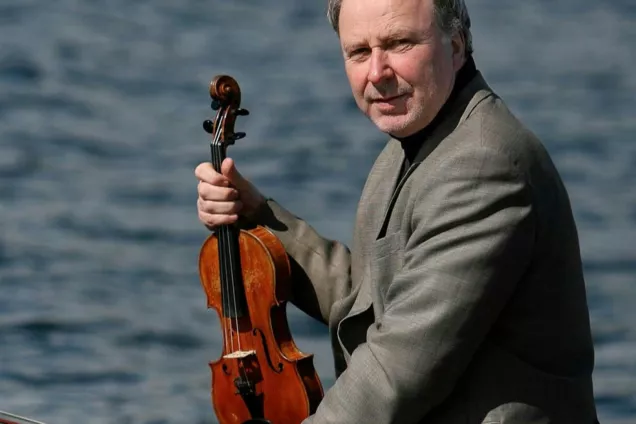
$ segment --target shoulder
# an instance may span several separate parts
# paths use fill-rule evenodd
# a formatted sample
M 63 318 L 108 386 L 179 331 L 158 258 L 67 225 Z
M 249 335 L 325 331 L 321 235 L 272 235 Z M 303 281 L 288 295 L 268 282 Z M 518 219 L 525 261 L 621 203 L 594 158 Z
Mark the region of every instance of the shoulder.
M 420 165 L 407 185 L 409 202 L 415 205 L 420 204 L 430 207 L 431 197 L 435 192 L 438 199 L 461 198 L 463 194 L 471 194 L 463 198 L 476 201 L 489 196 L 497 198 L 507 190 L 521 195 L 540 210 L 546 210 L 541 205 L 556 205 L 567 196 L 562 180 L 547 150 L 540 139 L 513 113 L 499 96 L 490 89 L 485 89 L 479 92 L 457 126 Z
M 529 183 L 538 178 L 559 179 L 558 174 L 547 150 L 540 139 L 516 116 L 496 93 L 487 87 L 475 93 L 460 122 L 445 138 L 424 161 L 417 173 L 429 175 L 433 173 L 442 175 L 449 172 L 455 175 L 469 176 L 476 172 L 485 177 L 489 175 L 489 168 L 511 176 L 517 176 Z
M 538 172 L 555 172 L 554 166 L 548 152 L 543 143 L 536 134 L 519 119 L 496 93 L 491 92 L 489 96 L 485 97 L 471 112 L 457 132 L 462 148 L 466 150 L 484 150 L 502 158 L 506 158 L 510 165 L 523 174 L 530 180 Z M 473 139 L 462 138 L 464 133 L 470 133 Z

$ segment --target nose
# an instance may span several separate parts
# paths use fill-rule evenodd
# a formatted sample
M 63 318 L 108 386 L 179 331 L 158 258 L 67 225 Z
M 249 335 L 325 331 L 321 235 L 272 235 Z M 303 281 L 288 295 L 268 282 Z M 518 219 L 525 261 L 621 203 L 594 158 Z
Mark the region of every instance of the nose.
M 377 84 L 393 76 L 393 71 L 389 65 L 386 52 L 379 49 L 373 49 L 371 53 L 369 69 L 368 80 L 373 84 Z

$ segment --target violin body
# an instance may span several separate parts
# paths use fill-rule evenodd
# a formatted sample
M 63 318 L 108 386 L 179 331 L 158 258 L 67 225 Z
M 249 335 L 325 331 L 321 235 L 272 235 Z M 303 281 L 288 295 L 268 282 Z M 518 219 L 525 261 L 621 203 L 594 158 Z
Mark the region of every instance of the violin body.
M 210 235 L 201 249 L 199 266 L 202 284 L 206 293 L 209 307 L 217 310 L 225 328 L 231 329 L 235 350 L 241 344 L 241 353 L 233 355 L 227 348 L 232 344 L 225 339 L 222 358 L 210 363 L 212 374 L 212 396 L 215 412 L 221 424 L 240 424 L 254 418 L 264 418 L 274 424 L 299 423 L 314 412 L 323 396 L 323 390 L 313 365 L 313 355 L 302 353 L 295 344 L 290 333 L 284 308 L 290 292 L 290 267 L 286 252 L 278 239 L 268 230 L 259 226 L 255 230 L 240 231 L 239 239 L 242 267 L 242 277 L 249 312 L 248 316 L 236 320 L 223 316 L 221 285 L 218 255 L 218 238 Z M 244 389 L 245 394 L 241 394 L 241 381 L 246 377 L 253 383 L 252 394 L 248 394 L 249 389 Z
M 289 259 L 282 243 L 271 231 L 261 226 L 248 230 L 240 229 L 235 225 L 221 225 L 203 244 L 199 257 L 199 270 L 201 282 L 207 298 L 207 306 L 217 311 L 223 336 L 223 348 L 221 358 L 210 363 L 212 378 L 212 403 L 220 424 L 298 424 L 314 412 L 323 397 L 323 389 L 313 364 L 313 355 L 302 353 L 293 341 L 286 316 L 286 304 L 291 297 L 291 269 Z M 244 137 L 245 133 L 235 133 L 233 128 L 236 116 L 247 115 L 247 111 L 240 108 L 240 90 L 234 78 L 224 75 L 215 77 L 210 85 L 210 94 L 213 100 L 212 108 L 218 110 L 215 121 L 204 121 L 204 129 L 213 135 L 211 146 L 212 165 L 218 173 L 226 156 L 227 146 Z

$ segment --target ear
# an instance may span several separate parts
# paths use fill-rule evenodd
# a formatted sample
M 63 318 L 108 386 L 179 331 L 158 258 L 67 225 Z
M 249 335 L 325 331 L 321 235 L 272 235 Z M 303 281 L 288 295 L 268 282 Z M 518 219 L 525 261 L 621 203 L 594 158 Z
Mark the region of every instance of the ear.
M 460 31 L 456 31 L 451 40 L 450 46 L 452 55 L 453 67 L 454 71 L 456 72 L 462 67 L 466 60 L 465 53 L 465 41 L 463 35 Z

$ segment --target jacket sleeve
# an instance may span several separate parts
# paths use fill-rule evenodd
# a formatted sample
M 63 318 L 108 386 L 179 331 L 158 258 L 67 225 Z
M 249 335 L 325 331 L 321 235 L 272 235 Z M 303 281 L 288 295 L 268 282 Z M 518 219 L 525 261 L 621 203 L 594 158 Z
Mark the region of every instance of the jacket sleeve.
M 429 411 L 448 396 L 519 282 L 528 265 L 533 249 L 535 222 L 529 187 L 513 162 L 503 153 L 494 149 L 479 146 L 454 153 L 429 173 L 425 181 L 420 182 L 410 219 L 412 232 L 406 243 L 402 269 L 388 283 L 383 317 L 368 328 L 366 341 L 355 349 L 346 370 L 327 393 L 315 414 L 305 420 L 304 424 L 368 423 L 383 424 L 396 423 L 405 424 L 421 422 Z
M 270 229 L 282 242 L 288 254 L 292 269 L 292 303 L 309 315 L 327 324 L 333 303 L 347 295 L 351 289 L 351 255 L 348 247 L 340 242 L 323 238 L 307 223 L 295 216 L 272 199 L 268 199 L 255 216 L 254 221 Z

